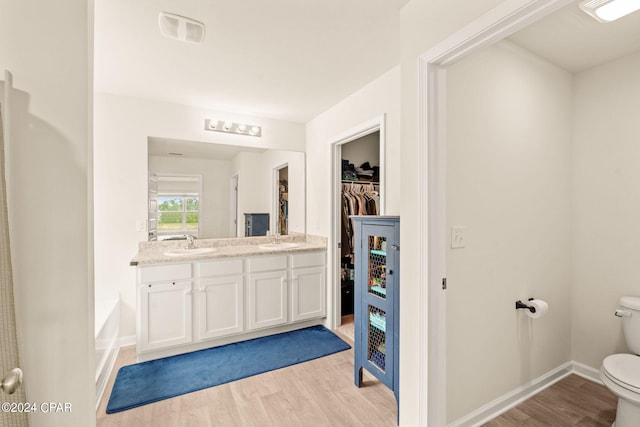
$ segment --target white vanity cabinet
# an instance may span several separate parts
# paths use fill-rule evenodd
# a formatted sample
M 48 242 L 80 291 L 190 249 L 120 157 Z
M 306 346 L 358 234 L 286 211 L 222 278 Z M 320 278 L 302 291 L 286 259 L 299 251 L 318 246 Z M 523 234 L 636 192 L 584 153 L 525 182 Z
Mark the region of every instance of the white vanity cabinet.
M 243 259 L 233 259 L 232 260 L 210 261 L 194 264 L 197 278 L 194 284 L 195 313 L 194 320 L 197 340 L 204 340 L 225 336 L 243 332 L 244 328 L 244 290 Z
M 291 257 L 291 302 L 292 322 L 300 321 L 326 316 L 326 279 L 325 256 L 325 252 L 313 252 L 304 254 L 295 255 Z
M 138 304 L 138 326 L 137 347 L 138 353 L 191 343 L 192 339 L 192 317 L 191 264 L 186 264 L 158 266 L 140 268 L 139 273 Z
M 288 320 L 288 260 L 286 255 L 270 257 L 253 257 L 248 259 L 248 297 L 247 301 L 248 313 L 248 329 L 258 329 L 286 324 Z
M 320 324 L 326 316 L 326 250 L 282 254 L 272 254 L 217 258 L 171 264 L 154 264 L 138 266 L 137 356 L 139 361 L 197 350 Z

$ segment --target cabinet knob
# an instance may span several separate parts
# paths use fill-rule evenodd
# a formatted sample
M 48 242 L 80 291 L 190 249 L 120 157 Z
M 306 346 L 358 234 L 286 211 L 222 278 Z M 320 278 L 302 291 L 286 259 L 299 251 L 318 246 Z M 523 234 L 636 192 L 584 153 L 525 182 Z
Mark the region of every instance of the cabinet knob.
M 388 270 L 388 275 L 392 275 L 393 274 L 393 270 L 391 269 Z

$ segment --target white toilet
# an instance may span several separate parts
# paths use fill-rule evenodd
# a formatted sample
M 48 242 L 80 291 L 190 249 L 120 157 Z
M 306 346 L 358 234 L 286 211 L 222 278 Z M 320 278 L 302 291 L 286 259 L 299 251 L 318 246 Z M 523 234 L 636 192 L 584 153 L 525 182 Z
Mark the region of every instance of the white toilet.
M 624 296 L 620 300 L 621 309 L 616 310 L 615 315 L 622 318 L 624 335 L 628 348 L 634 354 L 614 354 L 605 358 L 600 371 L 600 378 L 607 387 L 611 391 L 618 397 L 616 420 L 612 426 L 619 427 L 640 427 L 640 297 L 632 297 Z

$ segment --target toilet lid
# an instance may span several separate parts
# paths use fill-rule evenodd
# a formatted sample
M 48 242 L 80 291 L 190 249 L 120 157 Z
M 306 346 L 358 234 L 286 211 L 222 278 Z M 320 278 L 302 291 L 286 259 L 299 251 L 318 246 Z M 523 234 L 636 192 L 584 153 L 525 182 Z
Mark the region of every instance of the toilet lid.
M 640 356 L 629 354 L 616 354 L 607 357 L 603 362 L 603 369 L 609 378 L 623 387 L 636 392 L 640 392 Z
M 640 310 L 640 297 L 635 297 L 625 296 L 620 298 L 619 303 L 621 306 L 629 309 L 636 310 Z

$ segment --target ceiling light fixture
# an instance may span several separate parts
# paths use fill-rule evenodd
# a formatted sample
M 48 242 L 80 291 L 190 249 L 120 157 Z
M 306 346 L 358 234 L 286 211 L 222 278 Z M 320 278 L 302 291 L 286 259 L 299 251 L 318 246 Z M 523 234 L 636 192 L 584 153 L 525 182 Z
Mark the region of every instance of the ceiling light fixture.
M 159 12 L 159 25 L 162 35 L 178 40 L 195 43 L 200 43 L 204 40 L 205 32 L 205 27 L 203 23 L 196 20 L 168 12 Z
M 261 127 L 256 125 L 252 125 L 240 123 L 229 121 L 224 121 L 213 119 L 205 119 L 205 130 L 245 135 L 253 136 L 257 137 L 261 137 Z
M 636 11 L 640 9 L 640 0 L 584 0 L 579 5 L 580 9 L 587 13 L 595 19 L 601 22 L 611 22 Z

